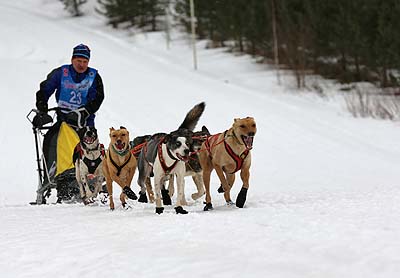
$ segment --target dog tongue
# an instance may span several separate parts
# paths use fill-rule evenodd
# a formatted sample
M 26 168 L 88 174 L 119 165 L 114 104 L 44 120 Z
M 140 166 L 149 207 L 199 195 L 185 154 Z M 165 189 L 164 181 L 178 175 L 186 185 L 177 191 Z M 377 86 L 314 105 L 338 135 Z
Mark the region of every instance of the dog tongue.
M 243 136 L 243 140 L 247 148 L 250 148 L 248 149 L 252 148 L 253 142 L 254 137 L 252 136 Z
M 85 142 L 90 143 L 88 144 L 93 143 L 94 139 L 91 137 L 85 137 Z
M 189 157 L 187 156 L 182 156 L 178 154 L 176 154 L 179 159 L 185 162 L 188 161 Z

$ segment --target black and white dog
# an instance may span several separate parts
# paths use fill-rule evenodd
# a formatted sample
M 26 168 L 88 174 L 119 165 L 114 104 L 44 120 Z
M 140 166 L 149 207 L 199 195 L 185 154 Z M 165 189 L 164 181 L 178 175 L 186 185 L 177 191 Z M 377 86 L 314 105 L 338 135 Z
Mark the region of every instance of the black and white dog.
M 165 187 L 165 182 L 169 177 L 169 175 L 175 175 L 177 182 L 177 193 L 178 195 L 175 210 L 177 214 L 187 214 L 188 212 L 183 209 L 181 201 L 184 197 L 184 178 L 186 170 L 185 162 L 189 161 L 189 156 L 192 144 L 193 131 L 205 108 L 205 103 L 202 102 L 191 109 L 187 114 L 183 122 L 177 130 L 168 134 L 160 133 L 153 135 L 141 151 L 138 160 L 138 166 L 139 174 L 138 183 L 141 188 L 139 202 L 147 202 L 146 189 L 145 181 L 153 171 L 154 177 L 154 189 L 156 208 L 156 213 L 161 214 L 164 209 L 161 203 L 161 195 L 163 200 L 164 205 L 171 205 L 171 200 Z
M 185 176 L 191 176 L 196 186 L 197 192 L 191 194 L 192 200 L 197 200 L 205 194 L 205 191 L 203 179 L 202 170 L 199 160 L 198 153 L 201 149 L 202 143 L 211 135 L 208 129 L 204 125 L 200 131 L 193 132 L 189 160 L 186 162 L 185 167 L 186 169 Z M 175 176 L 171 175 L 169 181 L 168 192 L 169 190 L 169 196 L 173 197 L 174 193 L 174 177 Z M 181 204 L 186 206 L 187 202 L 184 194 L 183 193 L 182 197 Z
M 75 166 L 77 181 L 80 187 L 80 195 L 85 205 L 92 203 L 102 189 L 105 178 L 103 174 L 102 165 L 105 154 L 104 145 L 100 144 L 98 137 L 96 127 L 83 127 L 78 132 L 78 134 L 80 141 L 75 148 L 73 159 Z

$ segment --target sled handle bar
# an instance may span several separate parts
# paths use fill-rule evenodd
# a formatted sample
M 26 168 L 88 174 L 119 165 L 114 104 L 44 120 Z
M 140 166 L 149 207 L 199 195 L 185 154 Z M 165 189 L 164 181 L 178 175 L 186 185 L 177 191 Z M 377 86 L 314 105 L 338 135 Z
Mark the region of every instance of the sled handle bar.
M 27 120 L 33 125 L 33 118 L 35 118 L 31 116 L 33 112 L 36 116 L 42 112 L 35 108 L 33 109 L 31 109 L 29 113 L 26 116 Z M 68 108 L 56 107 L 52 107 L 47 110 L 47 112 L 56 111 L 56 112 L 60 111 L 64 112 L 68 112 L 72 111 L 72 110 Z M 48 129 L 51 127 L 47 127 L 43 126 L 39 129 Z

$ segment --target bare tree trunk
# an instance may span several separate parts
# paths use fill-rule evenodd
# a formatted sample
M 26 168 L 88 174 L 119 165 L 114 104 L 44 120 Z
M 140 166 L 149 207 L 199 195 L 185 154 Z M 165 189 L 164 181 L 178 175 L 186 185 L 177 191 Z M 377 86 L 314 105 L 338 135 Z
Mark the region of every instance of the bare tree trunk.
M 279 61 L 278 42 L 277 34 L 276 17 L 276 9 L 275 0 L 271 0 L 271 4 L 272 22 L 273 35 L 274 53 L 274 61 L 278 84 L 280 85 L 281 81 L 280 83 L 279 65 Z

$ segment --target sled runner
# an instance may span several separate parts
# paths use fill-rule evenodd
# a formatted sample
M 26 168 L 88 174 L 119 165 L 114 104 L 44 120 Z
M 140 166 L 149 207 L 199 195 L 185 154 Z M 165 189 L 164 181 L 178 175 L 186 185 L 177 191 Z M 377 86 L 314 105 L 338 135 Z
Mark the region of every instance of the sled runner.
M 76 180 L 74 165 L 72 160 L 74 149 L 79 141 L 79 138 L 76 132 L 77 127 L 72 124 L 68 124 L 63 121 L 58 121 L 53 124 L 55 114 L 61 112 L 60 108 L 51 108 L 48 112 L 54 112 L 53 116 L 42 113 L 35 109 L 32 109 L 27 116 L 28 121 L 32 124 L 32 128 L 34 136 L 38 177 L 38 185 L 36 193 L 36 200 L 30 204 L 46 204 L 53 188 L 57 190 L 57 202 L 70 201 L 79 199 L 79 186 Z

